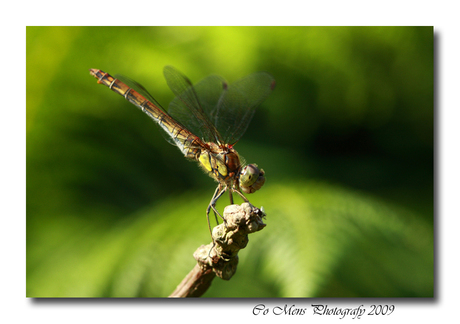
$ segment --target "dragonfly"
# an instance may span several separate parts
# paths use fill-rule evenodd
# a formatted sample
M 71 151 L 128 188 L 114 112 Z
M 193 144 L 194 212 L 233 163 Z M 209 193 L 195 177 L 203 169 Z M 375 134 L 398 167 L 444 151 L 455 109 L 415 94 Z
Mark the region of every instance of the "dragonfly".
M 212 233 L 209 216 L 212 209 L 217 222 L 217 214 L 225 221 L 216 208 L 216 202 L 225 192 L 229 192 L 230 204 L 233 204 L 233 193 L 237 194 L 246 202 L 250 202 L 243 193 L 248 194 L 253 193 L 261 188 L 265 182 L 265 172 L 255 164 L 245 165 L 244 160 L 237 152 L 234 147 L 248 127 L 256 109 L 269 95 L 275 87 L 275 80 L 269 73 L 259 72 L 251 74 L 230 84 L 222 77 L 215 75 L 210 75 L 194 85 L 188 78 L 172 66 L 166 66 L 163 71 L 167 83 L 175 96 L 166 110 L 153 98 L 143 86 L 131 79 L 117 75 L 114 77 L 107 73 L 98 69 L 90 69 L 90 74 L 96 78 L 98 83 L 106 86 L 136 106 L 149 116 L 165 131 L 167 140 L 178 148 L 187 159 L 196 161 L 206 173 L 218 182 L 217 187 L 206 210 L 206 215 L 209 229 L 212 237 Z

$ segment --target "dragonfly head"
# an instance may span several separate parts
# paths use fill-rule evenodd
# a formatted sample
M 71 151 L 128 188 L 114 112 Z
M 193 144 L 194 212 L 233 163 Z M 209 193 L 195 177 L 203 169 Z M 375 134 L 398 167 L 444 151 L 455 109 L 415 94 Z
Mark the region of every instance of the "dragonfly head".
M 265 182 L 264 172 L 263 169 L 259 169 L 256 164 L 249 164 L 243 168 L 240 174 L 239 179 L 239 185 L 241 189 L 244 193 L 253 193 L 261 188 Z

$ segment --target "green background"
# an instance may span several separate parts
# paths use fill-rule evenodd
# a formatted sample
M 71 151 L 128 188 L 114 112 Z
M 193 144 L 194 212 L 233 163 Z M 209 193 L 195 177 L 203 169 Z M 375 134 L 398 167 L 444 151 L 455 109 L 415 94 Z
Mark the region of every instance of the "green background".
M 257 111 L 246 133 L 235 147 L 248 163 L 256 163 L 265 170 L 267 181 L 260 191 L 247 197 L 256 206 L 263 206 L 267 214 L 265 230 L 250 235 L 248 248 L 240 251 L 240 262 L 235 276 L 228 282 L 216 278 L 204 297 L 432 297 L 434 293 L 433 205 L 434 201 L 433 134 L 433 27 L 27 27 L 27 197 L 27 297 L 167 297 L 196 263 L 191 255 L 200 245 L 210 243 L 205 211 L 216 184 L 193 163 L 186 161 L 177 148 L 166 142 L 158 127 L 144 114 L 90 76 L 89 67 L 126 75 L 140 83 L 165 107 L 174 97 L 164 81 L 162 70 L 165 65 L 173 65 L 195 82 L 212 73 L 221 75 L 230 82 L 257 71 L 267 71 L 276 78 L 277 88 Z M 225 196 L 217 204 L 222 211 L 228 201 Z

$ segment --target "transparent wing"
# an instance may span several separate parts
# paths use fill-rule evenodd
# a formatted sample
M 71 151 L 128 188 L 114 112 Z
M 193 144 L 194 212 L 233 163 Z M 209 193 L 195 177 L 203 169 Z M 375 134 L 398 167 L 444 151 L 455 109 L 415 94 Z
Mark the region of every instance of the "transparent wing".
M 265 72 L 257 72 L 236 81 L 228 86 L 227 90 L 223 92 L 215 109 L 210 114 L 213 121 L 220 133 L 224 142 L 233 145 L 239 140 L 246 130 L 254 114 L 256 108 L 265 100 L 275 87 L 275 80 L 271 75 Z
M 142 85 L 126 76 L 118 74 L 114 76 L 117 80 L 118 79 L 139 93 L 145 98 L 151 102 L 159 108 L 166 114 L 169 114 L 165 110 L 153 97 Z M 175 135 L 168 132 L 160 126 L 161 130 L 162 129 L 161 133 L 167 142 L 175 146 L 178 146 L 178 144 L 172 137 Z M 177 125 L 176 129 L 187 129 L 186 127 L 176 120 Z M 200 145 L 204 145 L 204 143 L 199 143 Z
M 215 126 L 215 124 L 211 117 L 210 113 L 215 110 L 224 92 L 225 82 L 221 77 L 213 75 L 204 79 L 194 86 L 189 79 L 172 66 L 166 66 L 164 69 L 164 74 L 168 85 L 176 96 L 169 106 L 168 111 L 171 116 L 193 133 L 207 142 L 223 143 L 222 139 Z
M 153 97 L 142 85 L 126 76 L 118 74 L 114 76 L 117 80 L 118 79 L 130 87 L 138 92 L 145 98 L 150 101 L 154 104 L 159 108 L 166 112 L 165 110 Z

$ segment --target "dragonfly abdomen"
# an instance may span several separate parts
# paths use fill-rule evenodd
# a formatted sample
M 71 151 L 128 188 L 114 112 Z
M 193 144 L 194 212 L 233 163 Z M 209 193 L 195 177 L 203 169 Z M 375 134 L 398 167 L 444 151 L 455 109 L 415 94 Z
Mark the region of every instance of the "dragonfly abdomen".
M 199 141 L 198 137 L 186 129 L 160 108 L 123 82 L 107 73 L 97 69 L 90 69 L 91 74 L 98 79 L 98 82 L 108 87 L 113 91 L 123 96 L 125 99 L 139 108 L 154 120 L 171 138 L 174 144 L 179 148 L 186 158 L 197 160 L 200 152 Z
M 169 135 L 174 145 L 175 145 L 179 148 L 186 158 L 192 159 L 196 160 L 198 156 L 201 149 L 198 143 L 199 141 L 198 137 L 183 127 L 178 123 L 172 119 L 169 115 L 160 110 L 160 114 L 156 114 L 158 110 L 155 105 L 150 102 L 147 100 L 139 106 L 145 113 L 158 123 L 161 128 Z

